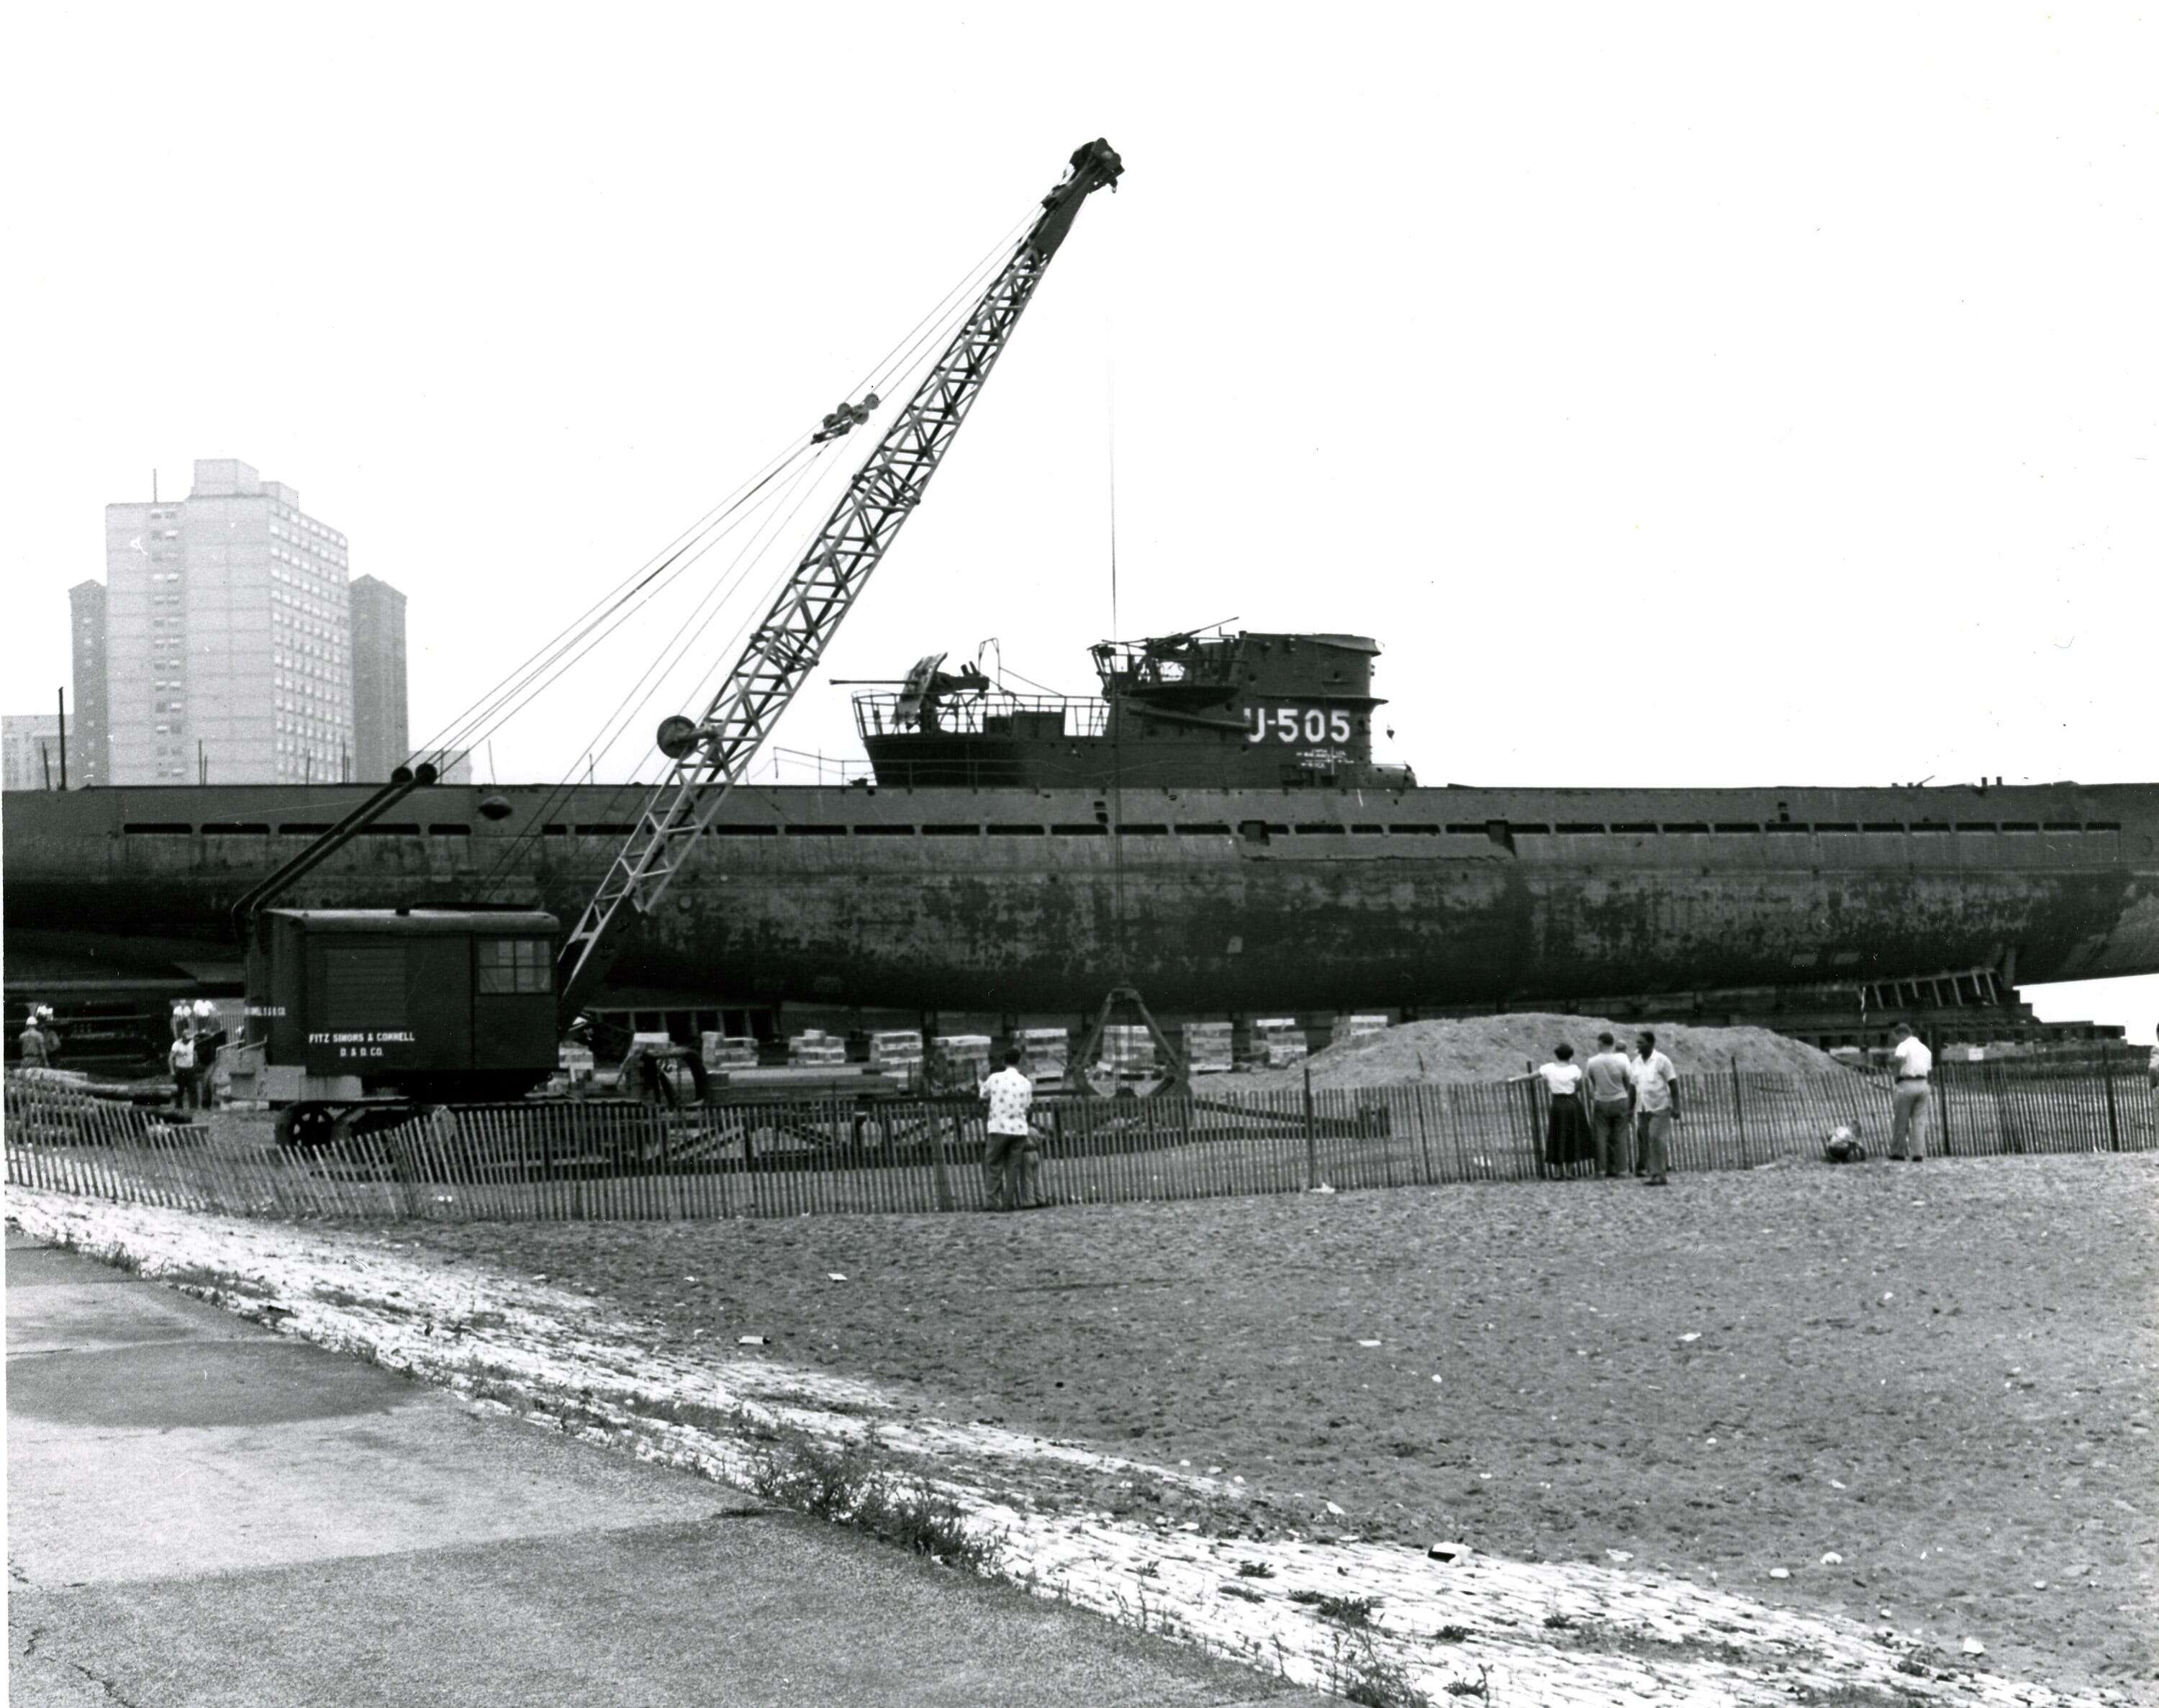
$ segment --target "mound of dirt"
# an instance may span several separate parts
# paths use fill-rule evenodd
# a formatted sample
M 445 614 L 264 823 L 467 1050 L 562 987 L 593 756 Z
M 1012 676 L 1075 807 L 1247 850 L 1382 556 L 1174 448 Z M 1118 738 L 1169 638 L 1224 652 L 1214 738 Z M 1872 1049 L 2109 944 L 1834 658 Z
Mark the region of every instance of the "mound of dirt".
M 1489 1083 L 1521 1074 L 1528 1064 L 1548 1061 L 1558 1043 L 1571 1043 L 1577 1064 L 1597 1051 L 1597 1034 L 1608 1030 L 1627 1048 L 1638 1028 L 1591 1016 L 1517 1012 L 1484 1017 L 1416 1022 L 1315 1052 L 1307 1060 L 1314 1088 L 1349 1088 L 1421 1083 Z M 1773 1032 L 1754 1027 L 1697 1027 L 1662 1022 L 1654 1025 L 1659 1047 L 1683 1074 L 1730 1070 L 1791 1075 L 1842 1075 L 1849 1071 L 1822 1051 Z M 1275 1090 L 1302 1085 L 1302 1069 L 1293 1067 L 1237 1076 L 1232 1083 L 1239 1089 Z

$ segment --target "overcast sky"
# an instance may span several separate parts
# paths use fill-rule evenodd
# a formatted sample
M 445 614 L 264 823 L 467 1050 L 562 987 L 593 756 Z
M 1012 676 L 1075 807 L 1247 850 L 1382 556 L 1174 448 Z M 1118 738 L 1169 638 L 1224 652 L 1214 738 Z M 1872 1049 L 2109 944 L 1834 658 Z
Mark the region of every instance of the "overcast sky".
M 0 637 L 10 711 L 39 710 L 67 678 L 65 587 L 101 572 L 101 505 L 185 487 L 194 458 L 242 457 L 350 538 L 351 564 L 407 592 L 416 741 L 808 428 L 1028 210 L 1080 141 L 1105 135 L 1127 161 L 1123 189 L 1090 202 L 931 492 L 828 657 L 826 677 L 892 676 L 919 654 L 979 647 L 1039 682 L 1088 687 L 1085 644 L 1111 632 L 1110 475 L 1114 454 L 1120 633 L 1206 624 L 1374 634 L 1394 758 L 1429 783 L 1716 784 L 2153 778 L 2159 447 L 2159 25 L 2132 8 L 18 8 L 7 28 L 9 614 Z M 561 776 L 725 568 L 718 551 L 482 753 L 502 781 Z M 731 606 L 598 769 L 624 774 L 652 721 L 727 660 Z M 814 683 L 780 733 L 790 750 L 854 752 L 845 691 Z M 2049 1008 L 2153 1027 L 2159 979 L 2067 992 Z

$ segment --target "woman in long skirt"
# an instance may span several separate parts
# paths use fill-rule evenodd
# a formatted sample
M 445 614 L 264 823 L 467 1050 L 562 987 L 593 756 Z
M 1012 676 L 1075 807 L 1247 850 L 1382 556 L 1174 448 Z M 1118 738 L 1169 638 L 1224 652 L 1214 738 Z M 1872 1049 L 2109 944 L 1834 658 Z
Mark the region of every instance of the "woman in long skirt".
M 1554 1048 L 1554 1059 L 1536 1070 L 1550 1094 L 1550 1113 L 1546 1139 L 1545 1161 L 1548 1173 L 1564 1177 L 1585 1161 L 1594 1161 L 1594 1146 L 1583 1098 L 1582 1069 L 1573 1064 L 1573 1047 L 1562 1042 Z

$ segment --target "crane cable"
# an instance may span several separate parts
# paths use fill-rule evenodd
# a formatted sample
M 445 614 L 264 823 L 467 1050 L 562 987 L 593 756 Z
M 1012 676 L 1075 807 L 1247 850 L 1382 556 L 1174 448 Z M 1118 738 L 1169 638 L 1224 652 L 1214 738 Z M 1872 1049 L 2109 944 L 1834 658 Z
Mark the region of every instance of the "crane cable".
M 810 494 L 799 490 L 811 479 L 812 470 L 805 466 L 778 496 L 772 514 L 761 523 L 683 620 L 685 624 L 626 691 L 587 750 L 595 761 L 603 761 L 627 731 L 638 709 L 655 698 L 658 690 L 717 617 L 741 585 L 751 567 L 761 560 L 782 527 L 793 520 Z
M 812 446 L 800 439 L 790 448 L 776 453 L 738 490 L 676 536 L 667 546 L 593 603 L 409 757 L 416 758 L 460 746 L 469 749 L 500 727 L 510 713 L 500 708 L 518 709 L 530 696 L 516 698 L 520 690 L 560 660 L 567 667 L 582 660 L 597 643 L 592 631 L 622 615 L 626 606 L 647 587 L 656 593 L 691 562 L 703 553 L 690 547 L 733 517 Z M 849 395 L 877 389 L 880 376 L 907 365 L 921 345 L 924 330 L 950 317 L 951 303 L 1011 247 L 1017 236 L 1037 215 L 1032 212 L 1007 232 L 867 372 Z M 547 673 L 541 686 L 553 682 L 562 672 Z
M 756 562 L 761 560 L 780 531 L 790 525 L 814 493 L 814 485 L 805 488 L 804 476 L 800 474 L 781 497 L 781 505 L 759 529 L 771 531 L 761 544 L 754 536 L 738 552 L 715 592 L 731 582 L 738 586 Z M 659 669 L 657 661 L 622 696 L 585 752 L 590 765 L 605 758 L 627 731 L 639 710 L 649 706 L 657 690 L 645 686 Z M 727 598 L 713 601 L 710 592 L 699 608 L 710 602 L 712 607 L 697 625 L 678 637 L 673 647 L 676 664 L 718 617 Z M 628 777 L 616 784 L 604 803 L 604 813 L 611 815 L 625 794 L 650 787 L 640 774 L 652 755 L 644 753 Z M 576 765 L 574 762 L 555 786 L 538 817 L 542 820 L 575 784 Z
M 580 641 L 680 559 L 689 543 L 751 501 L 760 489 L 803 451 L 800 446 L 775 458 L 745 485 L 674 539 L 663 550 L 601 595 L 475 701 L 416 753 L 424 754 L 453 746 L 536 675 L 580 645 Z
M 731 531 L 748 511 L 755 494 L 800 458 L 799 451 L 761 479 L 754 490 L 733 506 L 727 522 L 677 549 L 532 658 L 470 711 L 463 721 L 444 732 L 423 752 L 469 748 L 490 737 L 532 700 L 572 670 L 645 605 L 655 599 Z
M 660 593 L 661 588 L 656 587 L 614 613 L 604 629 L 592 635 L 580 653 L 556 665 L 546 679 L 529 686 L 515 705 L 506 708 L 489 732 L 587 656 Z M 720 543 L 737 523 L 731 523 L 728 528 L 716 531 L 685 551 L 668 581 L 671 584 Z M 777 489 L 774 507 L 785 505 L 787 495 L 795 490 L 814 467 L 815 457 L 803 463 L 786 485 Z M 733 562 L 739 566 L 745 553 L 755 549 L 764 522 L 753 525 L 748 540 Z M 716 595 L 724 598 L 730 584 L 724 579 L 700 599 L 700 607 Z M 747 508 L 738 514 L 737 522 L 748 520 L 755 512 Z
M 1112 769 L 1111 825 L 1112 864 L 1111 924 L 1117 986 L 1131 984 L 1124 904 L 1121 732 L 1123 721 L 1115 694 L 1109 696 L 1107 715 L 1111 728 Z M 1114 323 L 1111 323 L 1105 362 L 1109 575 L 1112 635 L 1120 633 L 1118 613 L 1118 576 L 1116 481 Z
M 951 298 L 967 292 L 971 306 L 973 294 L 969 289 L 985 269 L 981 262 L 947 297 L 940 314 L 926 317 L 917 324 L 904 351 L 867 377 L 880 391 L 889 391 L 891 380 L 900 373 L 900 365 L 914 359 L 929 339 L 937 338 L 942 348 L 963 318 L 950 312 Z M 783 564 L 764 587 L 762 597 L 738 625 L 727 644 L 710 655 L 712 660 L 686 700 L 691 703 L 708 700 L 717 691 L 721 672 L 730 665 L 734 650 L 762 613 L 767 611 L 797 567 L 791 562 Z M 717 616 L 724 600 L 715 603 L 697 627 L 673 644 L 674 660 L 665 674 L 671 674 L 673 667 L 689 651 L 689 644 L 701 638 Z M 743 573 L 722 584 L 730 593 L 778 541 L 778 530 L 748 555 L 747 563 L 738 554 Z M 603 758 L 619 738 L 623 724 L 604 727 L 593 750 Z M 788 510 L 784 521 L 791 521 L 814 494 L 805 490 Z M 631 776 L 634 781 L 651 757 L 646 754 Z M 692 618 L 710 602 L 710 595 L 692 609 Z M 619 714 L 635 693 L 635 686 L 618 709 Z M 649 669 L 639 683 L 653 679 L 656 672 Z M 992 261 L 1002 250 L 1002 245 L 985 259 Z
M 650 560 L 594 604 L 510 675 L 528 681 L 533 670 L 544 668 L 548 658 L 557 657 L 651 581 L 655 576 L 681 558 L 686 546 L 738 510 L 807 448 L 799 441 L 792 450 L 776 454 L 744 487 L 676 537 L 655 560 Z M 898 353 L 899 360 L 906 360 L 919 344 L 921 328 L 946 315 L 952 297 L 962 291 L 1009 241 L 1009 233 L 927 314 L 885 355 L 858 385 L 867 386 Z M 502 695 L 515 690 L 498 685 L 421 752 L 453 747 L 474 717 L 487 715 L 481 708 L 500 704 Z M 570 659 L 572 664 L 591 649 L 588 645 Z M 475 737 L 463 743 L 469 748 L 479 738 Z
M 938 346 L 941 350 L 975 309 L 990 268 L 1002 267 L 1018 233 L 1037 216 L 1032 213 L 986 254 L 867 375 L 864 381 L 881 394 L 888 389 L 892 380 L 918 358 L 924 345 L 941 334 Z M 618 743 L 639 704 L 649 703 L 653 693 L 639 694 L 648 683 L 664 681 L 696 640 L 702 637 L 741 585 L 748 571 L 768 553 L 779 536 L 776 530 L 758 544 L 756 537 L 763 524 L 730 565 L 729 572 L 692 608 L 692 616 L 709 604 L 712 608 L 695 628 L 672 644 L 673 660 L 669 663 L 665 651 L 629 688 L 603 722 L 599 734 L 585 752 L 597 761 Z M 492 894 L 500 886 L 525 842 L 543 834 L 546 818 L 574 785 L 576 767 L 574 762 L 522 831 L 505 846 L 484 880 L 483 893 Z M 766 597 L 738 626 L 729 648 L 721 650 L 698 683 L 699 695 L 712 686 L 720 671 L 727 666 L 727 652 L 740 641 L 796 567 L 790 562 L 770 581 Z M 814 492 L 815 482 L 804 483 L 817 463 L 814 456 L 780 493 L 773 512 L 784 511 L 782 523 L 792 521 Z M 670 582 L 716 544 L 720 534 L 697 541 L 694 551 L 683 545 L 658 568 L 681 562 L 668 579 Z M 519 709 L 607 637 L 603 633 L 591 640 L 524 696 L 509 711 Z M 809 446 L 805 443 L 727 506 L 728 512 L 738 511 Z M 640 774 L 651 756 L 647 755 L 624 783 L 619 784 L 608 799 L 610 812 L 625 793 L 640 785 Z M 624 608 L 625 599 L 617 599 L 605 616 L 613 616 L 605 633 L 611 634 L 630 613 Z M 648 572 L 626 590 L 625 598 L 650 582 L 653 576 Z M 485 732 L 491 733 L 509 714 L 507 711 Z M 955 313 L 954 298 L 962 298 L 965 307 Z M 815 446 L 821 454 L 834 440 Z M 695 528 L 679 539 L 696 537 Z
M 577 763 L 573 759 L 520 834 L 505 845 L 484 882 L 483 895 L 493 895 L 525 843 L 542 835 L 548 818 L 576 785 Z M 605 720 L 593 744 L 584 750 L 585 756 L 594 763 L 614 747 L 639 710 L 653 697 L 646 685 L 659 666 L 656 661 L 624 695 Z M 805 490 L 785 509 L 786 499 L 803 488 L 812 464 L 806 464 L 783 492 L 775 510 L 781 525 L 792 521 L 810 494 Z M 760 546 L 754 534 L 732 563 L 727 575 L 737 582 L 769 546 L 769 538 Z M 611 815 L 624 794 L 643 787 L 634 770 L 630 778 L 617 784 L 604 803 L 604 811 Z M 717 617 L 726 601 L 723 596 L 696 628 L 681 639 L 682 648 L 694 641 Z M 710 591 L 701 606 L 713 598 Z
M 906 389 L 912 394 L 929 364 L 918 362 L 923 349 L 932 344 L 941 352 L 979 306 L 979 295 L 992 270 L 1002 270 L 1016 235 L 1036 217 L 1031 214 L 983 256 L 933 312 L 918 322 L 907 340 L 866 379 L 882 396 L 892 395 L 893 382 L 904 375 L 914 382 Z M 717 691 L 723 671 L 732 667 L 734 652 L 756 621 L 769 609 L 797 565 L 785 562 L 726 644 L 711 655 L 712 660 L 688 697 L 691 703 L 707 700 Z M 633 782 L 651 759 L 647 754 L 632 774 Z M 697 631 L 701 634 L 712 619 L 708 617 Z M 686 649 L 677 648 L 678 658 Z

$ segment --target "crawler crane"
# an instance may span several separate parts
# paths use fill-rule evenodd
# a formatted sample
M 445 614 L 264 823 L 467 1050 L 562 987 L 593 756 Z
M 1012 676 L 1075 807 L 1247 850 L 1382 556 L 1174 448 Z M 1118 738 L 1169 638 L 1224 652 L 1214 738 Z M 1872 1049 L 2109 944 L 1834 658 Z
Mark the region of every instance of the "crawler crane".
M 1121 175 L 1119 155 L 1100 139 L 1080 147 L 1013 252 L 853 476 L 701 716 L 668 717 L 656 741 L 669 763 L 603 881 L 556 951 L 557 919 L 540 912 L 432 906 L 393 909 L 278 909 L 268 902 L 416 789 L 434 780 L 428 766 L 401 776 L 243 899 L 233 916 L 248 953 L 248 1043 L 264 1093 L 280 1110 L 280 1137 L 307 1142 L 403 1118 L 415 1103 L 522 1095 L 556 1069 L 559 1038 L 573 1024 L 638 920 L 651 913 L 812 670 L 928 487 L 1086 199 Z M 826 415 L 810 441 L 822 445 L 867 425 L 879 402 L 874 392 Z

